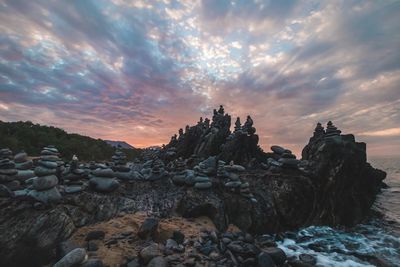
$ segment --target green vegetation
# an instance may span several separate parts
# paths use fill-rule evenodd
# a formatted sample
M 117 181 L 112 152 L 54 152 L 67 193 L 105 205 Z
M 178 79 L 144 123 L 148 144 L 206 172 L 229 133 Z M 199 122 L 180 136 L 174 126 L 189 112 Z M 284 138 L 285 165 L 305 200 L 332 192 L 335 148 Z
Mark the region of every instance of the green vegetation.
M 39 156 L 42 148 L 47 145 L 55 145 L 60 152 L 63 159 L 67 161 L 71 160 L 73 154 L 77 155 L 80 160 L 85 161 L 96 160 L 94 161 L 110 160 L 115 150 L 114 148 L 101 139 L 95 139 L 77 134 L 69 134 L 62 129 L 50 126 L 43 126 L 38 124 L 34 124 L 30 121 L 24 122 L 4 122 L 0 121 L 0 148 L 8 147 L 15 153 L 23 150 L 31 156 Z M 128 160 L 131 160 L 139 155 L 141 149 L 121 149 L 126 153 Z

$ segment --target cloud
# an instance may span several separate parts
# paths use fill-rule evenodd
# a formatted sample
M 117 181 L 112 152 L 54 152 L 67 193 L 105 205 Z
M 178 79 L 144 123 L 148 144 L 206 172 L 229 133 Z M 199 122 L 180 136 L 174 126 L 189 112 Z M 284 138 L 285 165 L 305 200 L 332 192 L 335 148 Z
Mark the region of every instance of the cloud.
M 28 1 L 12 0 L 0 3 L 0 120 L 26 120 L 59 126 L 67 130 L 101 138 L 125 140 L 135 146 L 145 146 L 165 143 L 177 129 L 196 122 L 200 116 L 211 116 L 212 109 L 224 103 L 225 109 L 234 116 L 252 115 L 263 147 L 267 149 L 271 144 L 281 144 L 299 153 L 311 134 L 317 121 L 325 122 L 332 119 L 345 133 L 355 133 L 363 141 L 368 141 L 374 154 L 389 153 L 388 149 L 399 151 L 400 145 L 389 132 L 400 124 L 400 62 L 398 44 L 400 39 L 399 18 L 400 5 L 398 1 L 274 1 L 270 0 L 194 1 L 102 1 Z

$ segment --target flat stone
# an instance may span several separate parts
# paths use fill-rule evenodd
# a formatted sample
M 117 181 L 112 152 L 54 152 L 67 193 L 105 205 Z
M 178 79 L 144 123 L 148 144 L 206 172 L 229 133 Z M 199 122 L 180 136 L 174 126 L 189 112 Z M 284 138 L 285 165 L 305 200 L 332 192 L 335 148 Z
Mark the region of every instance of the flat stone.
M 60 160 L 61 159 L 57 156 L 51 155 L 44 155 L 42 156 L 41 157 L 41 161 L 47 161 L 56 162 Z
M 19 153 L 14 156 L 14 162 L 17 163 L 22 163 L 27 161 L 27 153 L 23 152 Z
M 37 177 L 37 178 L 33 180 L 33 184 L 32 184 L 34 189 L 39 191 L 46 190 L 52 188 L 58 184 L 58 178 L 54 175 L 51 175 L 47 176 Z
M 0 173 L 3 173 L 1 172 L 6 171 L 10 169 L 15 169 L 15 163 L 11 161 L 7 161 L 0 164 Z
M 0 184 L 0 197 L 12 197 L 14 195 L 12 191 L 6 186 L 2 184 Z
M 210 179 L 208 177 L 204 176 L 196 176 L 194 179 L 195 183 L 201 183 L 210 182 Z
M 14 181 L 11 181 L 7 183 L 4 184 L 11 190 L 14 191 L 20 189 L 20 182 L 16 180 L 12 180 Z
M 10 176 L 15 175 L 19 172 L 15 169 L 11 169 L 11 168 L 9 169 L 0 169 L 0 175 L 8 175 Z
M 27 161 L 20 163 L 16 163 L 15 166 L 16 169 L 21 170 L 31 170 L 29 169 L 33 168 L 33 162 L 31 161 Z
M 99 192 L 105 192 L 103 193 L 111 192 L 117 189 L 119 186 L 120 185 L 118 181 L 113 178 L 97 177 L 92 177 L 89 181 L 89 183 L 92 189 Z
M 85 249 L 81 248 L 76 248 L 63 257 L 62 259 L 52 266 L 55 267 L 72 267 L 80 264 L 87 258 L 86 251 Z
M 49 161 L 39 160 L 38 163 L 39 165 L 44 167 L 47 168 L 51 169 L 55 169 L 59 166 L 58 165 L 56 161 L 52 162 L 54 161 Z
M 56 169 L 52 169 L 40 166 L 36 167 L 34 171 L 35 173 L 35 175 L 40 176 L 46 176 L 56 174 L 57 170 Z
M 244 172 L 246 170 L 245 167 L 244 167 L 240 165 L 225 165 L 224 168 L 226 171 L 233 172 Z
M 30 196 L 36 200 L 43 203 L 53 203 L 58 202 L 63 198 L 56 187 L 50 188 L 52 189 L 42 191 L 32 190 L 28 192 L 28 196 Z
M 275 145 L 273 145 L 272 147 L 271 145 L 271 150 L 275 153 L 279 155 L 283 155 L 281 154 L 285 153 L 286 149 L 283 148 L 283 147 Z
M 4 183 L 12 181 L 16 178 L 14 175 L 8 175 L 0 174 L 0 183 Z
M 114 171 L 112 169 L 108 168 L 106 169 L 97 169 L 92 172 L 93 175 L 99 177 L 105 177 L 110 178 L 114 177 Z
M 210 189 L 212 187 L 212 183 L 210 182 L 198 182 L 194 184 L 194 187 L 197 189 L 203 190 Z
M 242 182 L 238 181 L 231 181 L 233 182 L 229 182 L 225 183 L 225 187 L 235 188 L 241 186 Z
M 64 190 L 66 192 L 64 193 L 71 194 L 80 192 L 84 189 L 80 186 L 66 186 Z

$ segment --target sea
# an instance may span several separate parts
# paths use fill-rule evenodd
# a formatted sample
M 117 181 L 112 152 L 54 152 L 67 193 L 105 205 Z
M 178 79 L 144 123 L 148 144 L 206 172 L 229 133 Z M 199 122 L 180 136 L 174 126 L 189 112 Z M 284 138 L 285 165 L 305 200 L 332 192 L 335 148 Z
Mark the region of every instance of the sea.
M 317 266 L 333 266 L 346 267 L 373 266 L 368 259 L 374 257 L 379 259 L 387 264 L 387 266 L 400 266 L 400 157 L 374 157 L 368 159 L 373 167 L 381 169 L 387 172 L 387 177 L 384 182 L 390 187 L 385 189 L 379 194 L 373 208 L 371 216 L 364 222 L 351 228 L 343 228 L 337 229 L 324 226 L 312 226 L 298 230 L 299 231 L 286 234 L 283 240 L 278 243 L 278 246 L 285 251 L 288 256 L 297 256 L 303 253 L 313 255 L 317 260 Z

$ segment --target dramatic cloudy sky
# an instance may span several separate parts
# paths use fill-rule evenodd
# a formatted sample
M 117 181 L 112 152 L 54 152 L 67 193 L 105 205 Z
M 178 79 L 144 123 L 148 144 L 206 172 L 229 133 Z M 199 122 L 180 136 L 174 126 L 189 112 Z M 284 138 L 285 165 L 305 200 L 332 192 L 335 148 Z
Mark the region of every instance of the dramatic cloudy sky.
M 373 1 L 362 0 L 358 1 L 230 0 L 178 1 L 72 0 L 68 1 L 42 0 L 0 0 L 0 121 L 30 120 L 36 123 L 58 126 L 66 130 L 95 137 L 126 141 L 137 147 L 166 143 L 179 128 L 196 122 L 200 116 L 211 116 L 213 108 L 224 103 L 226 111 L 235 116 L 252 115 L 263 147 L 267 150 L 271 144 L 281 144 L 297 152 L 308 140 L 317 121 L 326 122 L 331 119 L 343 132 L 356 134 L 358 140 L 368 142 L 369 154 L 400 154 L 400 2 L 391 0 Z

